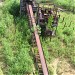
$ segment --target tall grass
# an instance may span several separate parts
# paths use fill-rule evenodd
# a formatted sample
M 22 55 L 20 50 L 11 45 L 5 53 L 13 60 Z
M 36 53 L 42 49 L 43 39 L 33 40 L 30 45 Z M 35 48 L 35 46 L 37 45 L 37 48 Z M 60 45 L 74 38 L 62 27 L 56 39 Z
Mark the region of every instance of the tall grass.
M 48 63 L 49 63 L 55 58 L 60 58 L 58 57 L 63 58 L 69 58 L 71 62 L 71 63 L 75 65 L 75 47 L 74 46 L 75 42 L 74 37 L 75 39 L 75 25 L 74 18 L 75 20 L 75 15 L 71 13 L 61 12 L 60 13 L 61 17 L 60 18 L 57 30 L 56 35 L 55 37 L 52 37 L 52 41 L 50 43 L 50 38 L 49 37 L 44 40 L 45 41 L 41 40 L 42 42 L 43 47 L 45 56 Z M 65 18 L 64 22 L 63 20 L 62 22 L 64 16 Z
M 20 17 L 19 12 L 20 3 L 19 3 L 20 1 L 18 0 L 14 1 L 16 0 L 12 0 L 8 1 L 10 0 L 5 0 L 4 3 L 3 7 L 1 7 L 0 12 L 0 37 L 2 38 L 1 42 L 2 41 L 3 50 L 5 58 L 5 62 L 7 66 L 7 74 L 5 75 L 23 75 L 29 73 L 30 73 L 34 70 L 32 69 L 33 67 L 33 63 L 32 58 L 30 54 L 30 50 L 31 46 L 30 46 L 29 42 L 31 35 L 28 25 L 28 21 L 26 16 Z
M 68 10 L 73 12 L 74 14 L 75 12 L 75 0 L 61 0 L 63 1 L 59 0 L 54 0 L 54 3 L 60 6 L 62 6 L 62 7 L 67 9 Z

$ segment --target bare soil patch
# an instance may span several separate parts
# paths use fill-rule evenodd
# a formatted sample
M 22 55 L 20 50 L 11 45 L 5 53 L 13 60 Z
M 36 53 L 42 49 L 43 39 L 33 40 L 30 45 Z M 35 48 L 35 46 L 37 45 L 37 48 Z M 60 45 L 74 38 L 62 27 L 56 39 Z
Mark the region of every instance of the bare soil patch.
M 53 75 L 75 75 L 75 69 L 74 65 L 71 64 L 68 59 L 64 58 L 65 59 L 56 58 L 49 66 L 53 72 Z

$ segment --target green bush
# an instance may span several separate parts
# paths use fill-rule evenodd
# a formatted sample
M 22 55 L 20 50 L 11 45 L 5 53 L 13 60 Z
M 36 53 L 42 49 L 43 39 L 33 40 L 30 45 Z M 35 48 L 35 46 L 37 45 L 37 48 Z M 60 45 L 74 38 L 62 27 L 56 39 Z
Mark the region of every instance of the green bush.
M 15 60 L 12 66 L 11 66 L 12 68 L 10 68 L 10 70 L 13 74 L 16 74 L 19 73 L 19 74 L 26 74 L 26 73 L 29 73 L 32 72 L 33 69 L 31 67 L 33 67 L 32 63 L 33 64 L 33 62 L 29 54 L 29 52 L 30 51 L 29 48 L 28 48 L 29 46 L 28 46 L 28 43 L 26 43 L 26 45 L 23 44 L 23 45 L 21 45 L 21 49 L 17 53 L 15 58 Z M 30 66 L 32 66 L 30 67 Z
M 5 39 L 4 38 L 2 42 L 4 49 L 4 53 L 6 61 L 6 62 L 8 65 L 12 65 L 12 64 L 14 60 L 13 52 L 11 46 L 10 47 L 10 42 L 9 42 Z
M 68 9 L 68 10 L 73 12 L 74 14 L 75 12 L 75 8 L 74 10 L 75 6 L 75 0 L 62 0 L 62 3 L 61 0 L 54 0 L 54 3 L 58 5 L 63 7 L 64 8 Z
M 68 36 L 72 35 L 73 34 L 73 30 L 68 27 L 69 28 L 65 28 L 63 31 L 63 35 L 64 34 Z
M 3 7 L 3 8 L 0 9 L 0 17 L 1 15 L 0 20 L 0 34 L 2 38 L 3 51 L 4 53 L 5 58 L 5 62 L 7 66 L 7 74 L 5 75 L 23 75 L 29 73 L 31 73 L 33 69 L 31 68 L 33 68 L 33 64 L 32 57 L 30 55 L 30 49 L 29 40 L 31 39 L 31 35 L 30 30 L 28 24 L 28 20 L 26 16 L 24 16 L 20 17 L 19 14 L 19 7 L 20 5 L 19 0 L 12 0 L 8 1 L 10 0 L 5 0 Z

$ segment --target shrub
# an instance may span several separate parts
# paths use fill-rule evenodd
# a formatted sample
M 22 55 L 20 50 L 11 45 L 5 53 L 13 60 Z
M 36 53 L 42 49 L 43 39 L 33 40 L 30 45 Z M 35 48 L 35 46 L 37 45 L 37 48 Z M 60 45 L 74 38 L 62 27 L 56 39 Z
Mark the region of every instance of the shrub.
M 19 0 L 12 0 L 8 1 L 10 0 L 5 0 L 4 4 L 2 9 L 0 9 L 0 16 L 1 14 L 0 23 L 0 30 L 1 34 L 0 32 L 1 35 L 4 34 L 4 37 L 0 36 L 2 37 L 3 50 L 5 58 L 5 62 L 7 66 L 7 75 L 23 75 L 27 73 L 31 73 L 33 69 L 32 70 L 33 66 L 33 63 L 32 58 L 29 53 L 30 49 L 30 46 L 28 42 L 30 42 L 27 40 L 29 40 L 31 36 L 29 35 L 31 35 L 30 30 L 28 26 L 28 20 L 26 16 L 22 17 L 24 16 L 20 17 L 19 14 L 19 7 L 20 3 L 19 5 Z
M 63 31 L 63 34 L 66 34 L 68 36 L 72 35 L 73 33 L 71 28 L 70 30 L 69 26 L 67 29 L 66 27 Z
M 10 70 L 13 74 L 16 74 L 19 73 L 19 74 L 26 74 L 26 73 L 29 73 L 32 72 L 33 69 L 31 67 L 33 67 L 32 63 L 33 64 L 33 61 L 31 59 L 30 55 L 29 55 L 29 48 L 28 48 L 28 44 L 26 43 L 26 45 L 21 45 L 21 49 L 17 53 L 15 58 L 15 60 L 12 66 L 11 66 L 12 68 L 10 68 Z M 32 66 L 30 67 L 30 66 Z

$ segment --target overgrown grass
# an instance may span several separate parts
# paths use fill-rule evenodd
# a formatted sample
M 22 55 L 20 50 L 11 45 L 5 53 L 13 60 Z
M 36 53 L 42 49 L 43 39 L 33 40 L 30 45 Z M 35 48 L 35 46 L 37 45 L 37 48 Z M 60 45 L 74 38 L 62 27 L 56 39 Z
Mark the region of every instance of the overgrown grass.
M 74 18 L 75 20 L 75 15 L 74 14 L 70 12 L 71 13 L 67 12 L 60 12 L 61 17 L 60 18 L 57 30 L 56 35 L 57 36 L 52 37 L 51 42 L 49 37 L 44 38 L 46 39 L 44 40 L 41 39 L 43 49 L 47 64 L 48 68 L 49 71 L 51 75 L 53 75 L 52 67 L 51 69 L 49 66 L 50 63 L 51 65 L 51 62 L 57 58 L 61 59 L 66 58 L 64 59 L 69 59 L 71 64 L 73 64 L 75 67 L 75 23 Z M 63 22 L 63 18 L 64 16 L 64 20 Z
M 39 0 L 37 1 L 38 3 L 43 2 L 44 3 L 49 2 L 53 3 L 57 6 L 59 6 L 63 8 L 67 9 L 67 10 L 72 12 L 75 13 L 75 0 L 61 0 L 63 1 L 59 0 Z
M 10 0 L 5 0 L 3 7 L 1 7 L 0 12 L 0 38 L 2 38 L 1 42 L 3 47 L 3 50 L 5 58 L 5 62 L 7 66 L 8 70 L 7 68 L 7 75 L 23 75 L 27 73 L 31 73 L 33 70 L 33 63 L 32 58 L 30 54 L 30 50 L 31 46 L 30 47 L 29 42 L 31 35 L 28 25 L 28 20 L 26 16 L 22 17 L 20 17 L 19 13 L 19 9 L 20 5 L 19 0 L 12 0 L 8 1 Z
M 75 13 L 75 0 L 61 0 L 63 1 L 59 0 L 53 0 L 54 3 L 58 5 L 63 7 L 64 8 L 65 8 L 70 11 L 74 13 Z
M 31 35 L 28 25 L 27 17 L 26 16 L 22 17 L 19 16 L 19 0 L 9 0 L 11 1 L 7 0 L 4 3 L 3 7 L 0 7 L 0 38 L 2 38 L 1 42 L 2 44 L 5 57 L 5 62 L 7 66 L 8 70 L 7 75 L 23 75 L 27 73 L 31 73 L 33 69 L 33 63 L 32 58 L 29 53 L 30 53 L 30 50 L 31 46 L 29 44 L 30 35 Z M 47 63 L 49 63 L 54 59 L 60 57 L 62 57 L 69 58 L 74 65 L 75 65 L 75 45 L 74 47 L 75 41 L 75 15 L 71 13 L 65 12 L 60 12 L 61 17 L 60 18 L 58 27 L 56 36 L 54 37 L 52 37 L 52 41 L 50 43 L 50 38 L 47 38 L 47 39 L 43 41 L 44 40 L 40 40 L 42 41 L 42 45 Z M 63 17 L 65 17 L 64 20 L 63 22 Z
M 44 40 L 44 42 L 42 39 L 42 44 L 44 51 L 45 56 L 48 63 L 50 63 L 53 59 L 58 58 L 69 58 L 71 62 L 71 63 L 75 65 L 75 48 L 74 43 L 75 45 L 75 39 L 74 41 L 75 37 L 75 21 L 74 23 L 75 15 L 74 14 L 67 12 L 60 12 L 61 18 L 60 16 L 59 24 L 57 30 L 56 36 L 54 38 L 53 36 L 51 41 L 50 43 L 50 38 L 49 37 Z M 65 18 L 63 22 L 63 16 Z

